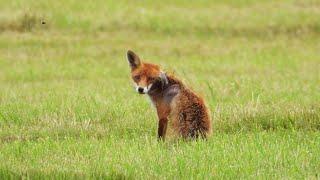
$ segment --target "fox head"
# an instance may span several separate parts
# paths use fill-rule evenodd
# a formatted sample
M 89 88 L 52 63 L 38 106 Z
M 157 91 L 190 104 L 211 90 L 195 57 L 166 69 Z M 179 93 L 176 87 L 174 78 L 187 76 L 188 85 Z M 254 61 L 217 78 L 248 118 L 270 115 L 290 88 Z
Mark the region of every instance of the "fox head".
M 158 65 L 147 63 L 143 63 L 137 54 L 130 50 L 128 50 L 127 53 L 127 59 L 129 63 L 129 65 L 131 69 L 131 76 L 135 84 L 136 91 L 141 94 L 147 94 L 158 87 L 168 83 L 168 81 L 165 74 L 160 68 Z

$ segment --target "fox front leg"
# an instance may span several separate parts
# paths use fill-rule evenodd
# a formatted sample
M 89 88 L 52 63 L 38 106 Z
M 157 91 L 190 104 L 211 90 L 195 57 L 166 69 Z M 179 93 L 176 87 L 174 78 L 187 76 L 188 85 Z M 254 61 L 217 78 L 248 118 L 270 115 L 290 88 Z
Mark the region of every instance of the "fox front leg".
M 157 107 L 157 113 L 159 121 L 158 128 L 158 139 L 160 140 L 164 140 L 166 133 L 168 121 L 168 117 L 170 112 L 170 109 L 166 106 L 162 104 L 162 105 L 155 106 Z
M 159 118 L 158 133 L 158 139 L 160 140 L 164 140 L 167 128 L 168 119 L 166 118 L 161 118 L 160 120 Z

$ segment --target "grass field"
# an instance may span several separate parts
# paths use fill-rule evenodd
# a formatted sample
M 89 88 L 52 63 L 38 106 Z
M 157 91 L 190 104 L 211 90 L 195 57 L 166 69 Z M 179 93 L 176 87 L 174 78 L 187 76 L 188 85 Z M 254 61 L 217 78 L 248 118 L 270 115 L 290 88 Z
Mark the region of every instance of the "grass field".
M 32 0 L 0 0 L 0 179 L 15 178 L 98 178 L 125 179 L 236 179 L 240 178 L 261 179 L 320 179 L 320 1 L 310 0 L 255 1 L 249 0 L 208 1 L 204 0 L 189 2 L 180 0 L 155 2 L 151 1 L 101 1 L 85 2 L 73 0 L 58 1 Z M 161 65 L 166 71 L 174 73 L 205 98 L 212 114 L 213 134 L 207 141 L 183 141 L 169 136 L 166 142 L 157 142 L 157 120 L 155 111 L 146 98 L 137 94 L 133 88 L 125 55 L 127 49 L 131 49 L 147 60 Z

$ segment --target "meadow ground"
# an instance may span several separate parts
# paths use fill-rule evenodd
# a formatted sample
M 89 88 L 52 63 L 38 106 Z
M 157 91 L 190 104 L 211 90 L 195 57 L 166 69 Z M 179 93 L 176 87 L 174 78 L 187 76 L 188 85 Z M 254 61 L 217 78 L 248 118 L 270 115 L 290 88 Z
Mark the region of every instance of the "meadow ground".
M 205 1 L 188 2 L 180 0 L 162 2 L 144 1 L 103 1 L 85 2 L 73 0 L 60 1 L 36 1 L 0 0 L 0 179 L 25 177 L 34 178 L 99 178 L 173 179 L 248 178 L 303 178 L 318 179 L 320 167 L 320 22 L 320 2 L 315 0 L 255 1 L 251 0 Z M 133 49 L 144 58 L 161 65 L 166 70 L 174 73 L 205 98 L 211 111 L 214 131 L 207 141 L 181 141 L 169 136 L 166 142 L 158 142 L 156 138 L 157 121 L 155 113 L 147 99 L 134 92 L 125 55 L 126 49 Z

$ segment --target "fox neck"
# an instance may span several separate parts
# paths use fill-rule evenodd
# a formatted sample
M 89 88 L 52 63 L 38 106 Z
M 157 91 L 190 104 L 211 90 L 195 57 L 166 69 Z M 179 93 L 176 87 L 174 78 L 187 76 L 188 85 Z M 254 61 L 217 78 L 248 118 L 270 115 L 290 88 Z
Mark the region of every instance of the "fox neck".
M 180 90 L 184 88 L 184 86 L 182 82 L 174 77 L 175 76 L 167 76 L 166 74 L 166 80 L 165 82 L 161 81 L 163 82 L 160 81 L 154 84 L 152 89 L 151 90 L 148 94 L 149 96 L 153 101 L 157 101 L 167 97 L 169 90 L 170 92 L 172 88 L 178 89 Z
M 150 97 L 155 96 L 159 96 L 166 88 L 170 86 L 169 82 L 167 81 L 169 80 L 164 81 L 163 80 L 159 81 L 156 81 L 158 82 L 154 83 L 148 94 Z

